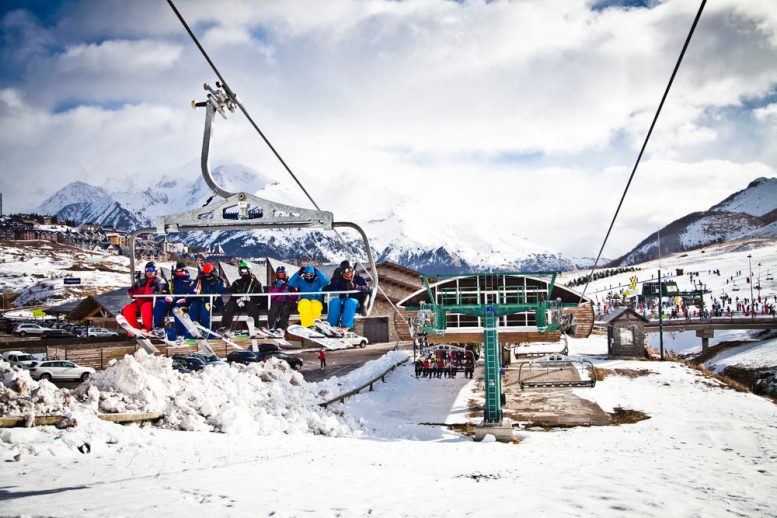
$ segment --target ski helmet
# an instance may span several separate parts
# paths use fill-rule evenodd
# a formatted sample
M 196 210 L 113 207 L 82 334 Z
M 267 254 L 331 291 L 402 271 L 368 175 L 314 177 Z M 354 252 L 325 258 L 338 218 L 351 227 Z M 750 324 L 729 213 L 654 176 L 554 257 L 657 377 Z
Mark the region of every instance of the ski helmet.
M 154 262 L 152 261 L 150 261 L 146 263 L 145 267 L 145 271 L 148 272 L 156 272 L 156 266 Z
M 353 265 L 347 260 L 345 260 L 341 262 L 339 266 L 341 270 L 349 269 L 353 269 Z
M 286 271 L 285 266 L 278 266 L 276 270 L 276 278 L 279 279 L 285 279 L 286 277 Z
M 250 267 L 248 262 L 246 261 L 242 261 L 239 263 L 238 270 L 240 275 L 242 276 L 246 276 L 250 274 Z
M 313 278 L 315 275 L 315 270 L 313 266 L 305 266 L 303 269 L 303 277 L 309 280 Z
M 212 274 L 214 269 L 213 265 L 209 263 L 205 263 L 202 268 L 202 273 L 206 275 L 208 275 Z

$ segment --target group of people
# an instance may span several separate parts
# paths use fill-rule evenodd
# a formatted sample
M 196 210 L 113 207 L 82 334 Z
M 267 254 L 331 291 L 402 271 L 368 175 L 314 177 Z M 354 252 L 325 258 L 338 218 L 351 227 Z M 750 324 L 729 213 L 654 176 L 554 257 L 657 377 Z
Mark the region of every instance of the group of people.
M 435 352 L 430 353 L 416 359 L 415 364 L 415 374 L 417 378 L 421 377 L 430 379 L 435 378 L 455 378 L 459 370 L 463 370 L 466 378 L 473 378 L 475 362 L 474 354 L 471 350 L 461 351 L 451 351 L 449 355 L 447 351 L 439 350 Z
M 143 275 L 138 277 L 128 292 L 132 300 L 121 311 L 130 326 L 141 330 L 137 317 L 142 316 L 142 329 L 162 337 L 169 334 L 165 329 L 166 318 L 176 307 L 186 311 L 191 319 L 210 329 L 213 310 L 220 310 L 223 314 L 219 333 L 228 331 L 238 313 L 244 313 L 258 325 L 260 314 L 267 314 L 267 329 L 274 330 L 287 330 L 290 315 L 296 307 L 303 327 L 313 328 L 316 320 L 320 319 L 324 306 L 324 292 L 356 292 L 335 294 L 330 297 L 327 321 L 331 327 L 346 330 L 352 327 L 357 310 L 365 314 L 369 287 L 366 280 L 355 272 L 354 266 L 346 260 L 335 270 L 331 280 L 314 266 L 303 266 L 289 278 L 285 266 L 277 266 L 271 286 L 266 289 L 251 271 L 249 263 L 242 261 L 238 266 L 239 277 L 230 285 L 220 277 L 212 264 L 204 263 L 196 278 L 192 278 L 184 262 L 177 262 L 168 281 L 161 277 L 154 262 L 147 262 Z M 175 337 L 192 338 L 189 330 L 175 317 Z M 227 303 L 223 301 L 223 295 L 230 295 Z

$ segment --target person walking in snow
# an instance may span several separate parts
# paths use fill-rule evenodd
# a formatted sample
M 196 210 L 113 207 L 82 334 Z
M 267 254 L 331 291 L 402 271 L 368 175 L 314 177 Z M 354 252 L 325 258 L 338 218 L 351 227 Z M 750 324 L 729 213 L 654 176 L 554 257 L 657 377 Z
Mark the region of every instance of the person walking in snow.
M 232 296 L 225 306 L 222 322 L 222 326 L 219 331 L 223 333 L 229 331 L 235 316 L 238 312 L 243 311 L 253 320 L 255 326 L 259 327 L 259 315 L 261 310 L 265 305 L 265 301 L 264 297 L 251 297 L 251 294 L 263 293 L 263 287 L 261 283 L 251 272 L 249 263 L 245 261 L 240 261 L 238 268 L 239 278 L 234 281 L 229 288 L 229 292 Z
M 135 298 L 136 295 L 150 295 L 160 293 L 166 293 L 167 288 L 163 280 L 158 276 L 156 266 L 154 262 L 147 262 L 144 269 L 144 276 L 136 279 L 136 281 L 128 291 L 128 294 L 133 300 L 122 309 L 122 314 L 125 318 L 130 326 L 137 329 L 141 329 L 136 316 L 140 314 L 143 322 L 142 327 L 145 330 L 150 332 L 153 327 L 153 297 L 139 297 Z
M 320 368 L 323 369 L 326 367 L 326 352 L 324 348 L 321 348 L 321 349 L 318 356 L 320 361 Z
M 323 297 L 320 293 L 325 286 L 329 285 L 329 279 L 321 272 L 316 268 L 312 266 L 303 266 L 289 279 L 288 286 L 302 292 L 297 303 L 297 307 L 301 322 L 302 327 L 312 328 L 314 325 L 314 321 L 320 318 L 323 308 Z

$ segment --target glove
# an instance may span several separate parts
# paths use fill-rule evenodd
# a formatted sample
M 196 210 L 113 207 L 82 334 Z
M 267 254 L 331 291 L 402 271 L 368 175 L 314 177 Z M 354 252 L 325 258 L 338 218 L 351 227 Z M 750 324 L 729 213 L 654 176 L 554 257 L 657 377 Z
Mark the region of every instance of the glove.
M 173 299 L 172 297 L 168 296 L 164 298 L 164 301 L 169 304 L 172 303 Z
M 185 298 L 181 298 L 176 301 L 176 304 L 181 305 L 185 304 L 186 300 Z
M 242 297 L 241 299 L 238 299 L 237 304 L 238 307 L 243 308 L 245 306 L 245 302 Z

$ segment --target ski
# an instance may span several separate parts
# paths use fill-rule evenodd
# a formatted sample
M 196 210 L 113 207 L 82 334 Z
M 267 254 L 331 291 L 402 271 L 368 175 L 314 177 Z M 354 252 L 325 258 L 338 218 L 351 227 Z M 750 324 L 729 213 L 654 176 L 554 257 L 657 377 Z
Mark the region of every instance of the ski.
M 208 328 L 197 322 L 192 321 L 192 324 L 205 334 L 206 338 L 209 335 L 221 340 L 225 342 L 235 348 L 239 350 L 245 349 L 239 345 L 235 342 L 228 336 L 224 334 L 221 334 Z
M 319 320 L 315 320 L 314 323 L 315 327 L 323 334 L 328 337 L 335 338 L 340 338 L 344 337 L 345 333 L 341 329 L 331 326 L 327 321 Z
M 316 330 L 307 328 L 300 325 L 291 325 L 287 328 L 287 332 L 292 335 L 307 339 L 321 346 L 332 350 L 349 348 L 352 346 L 346 343 L 341 340 L 336 338 L 328 337 Z
M 185 312 L 179 307 L 175 307 L 173 310 L 174 317 L 178 319 L 192 336 L 198 345 L 199 352 L 211 355 L 215 355 L 215 352 L 191 319 L 186 312 Z
M 123 315 L 119 314 L 116 318 L 117 323 L 130 334 L 145 351 L 150 354 L 155 354 L 161 352 L 151 342 L 145 331 L 132 327 Z
M 275 332 L 268 330 L 265 328 L 256 328 L 254 334 L 251 338 L 259 338 L 272 340 L 280 345 L 287 346 L 292 345 L 284 339 L 285 332 L 282 330 L 275 330 Z

